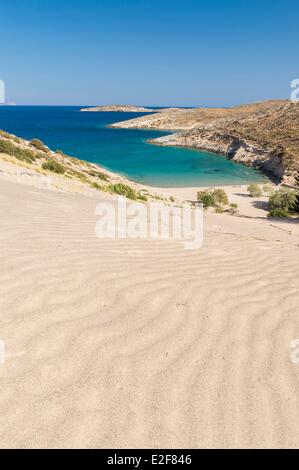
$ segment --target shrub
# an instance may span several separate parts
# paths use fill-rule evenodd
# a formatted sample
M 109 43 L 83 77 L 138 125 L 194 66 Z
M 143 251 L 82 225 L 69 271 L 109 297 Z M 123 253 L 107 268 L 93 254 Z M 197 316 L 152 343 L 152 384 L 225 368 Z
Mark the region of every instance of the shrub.
M 294 211 L 298 213 L 299 213 L 299 191 L 296 196 L 296 200 L 294 206 Z
M 198 192 L 197 195 L 197 200 L 203 204 L 204 208 L 213 207 L 214 207 L 219 204 L 220 205 L 226 205 L 229 203 L 227 194 L 224 190 L 220 188 L 217 188 L 213 190 L 203 190 Z
M 17 150 L 17 147 L 13 144 L 10 142 L 6 140 L 0 140 L 0 152 L 3 153 L 14 156 Z
M 99 190 L 103 190 L 103 189 L 98 183 L 94 182 L 91 184 L 92 189 L 93 188 Z
M 146 196 L 140 192 L 138 192 L 138 199 L 141 201 L 146 202 L 148 200 Z
M 269 199 L 269 207 L 270 211 L 269 216 L 278 217 L 287 217 L 295 210 L 296 204 L 297 193 L 294 191 L 286 189 L 280 189 L 273 194 Z
M 236 203 L 231 203 L 229 207 L 231 208 L 229 210 L 231 214 L 235 214 L 238 213 L 238 204 Z
M 113 193 L 124 196 L 130 199 L 135 200 L 138 198 L 137 193 L 134 189 L 127 185 L 122 183 L 118 183 L 116 184 L 112 184 L 108 186 L 108 190 Z
M 219 188 L 215 188 L 213 192 L 215 199 L 216 203 L 218 203 L 224 205 L 228 205 L 229 201 L 228 202 L 228 197 L 226 193 L 223 189 Z
M 110 184 L 107 188 L 108 192 L 120 195 L 128 198 L 132 200 L 148 201 L 146 196 L 127 185 L 123 183 L 118 183 L 116 184 Z
M 15 156 L 19 159 L 28 162 L 26 163 L 31 163 L 36 160 L 36 155 L 28 149 L 26 149 L 16 148 L 18 149 Z
M 289 218 L 290 217 L 290 213 L 284 209 L 282 209 L 276 208 L 278 209 L 273 209 L 269 212 L 268 216 L 271 217 L 285 218 Z
M 214 195 L 212 191 L 208 190 L 202 190 L 197 193 L 197 200 L 202 203 L 204 208 L 214 207 L 216 204 L 216 200 Z
M 35 155 L 35 159 L 44 159 L 45 157 L 44 153 L 40 152 L 36 152 Z
M 260 185 L 254 184 L 250 184 L 247 189 L 247 190 L 249 193 L 250 197 L 260 197 L 262 196 L 262 192 L 259 186 Z
M 103 181 L 107 181 L 105 182 L 109 181 L 109 177 L 104 173 L 102 172 L 98 172 L 96 176 L 101 180 Z
M 66 173 L 64 172 L 66 171 L 65 167 L 55 160 L 49 159 L 49 160 L 44 163 L 43 163 L 42 167 L 44 170 L 48 170 L 55 173 L 60 174 Z
M 170 198 L 170 202 L 175 203 L 175 199 L 172 195 Z
M 14 157 L 22 161 L 24 161 L 28 163 L 32 163 L 35 159 L 35 154 L 28 149 L 23 148 L 19 146 L 14 145 L 13 143 L 7 140 L 2 140 L 1 138 L 0 143 L 0 153 L 3 153 Z
M 30 143 L 30 144 L 38 150 L 44 152 L 49 152 L 49 150 L 44 144 L 41 140 L 37 139 L 32 139 Z
M 97 171 L 90 171 L 87 173 L 91 176 L 96 177 L 102 180 L 103 181 L 107 181 L 105 182 L 109 181 L 109 178 L 105 173 Z
M 68 170 L 71 176 L 77 178 L 84 183 L 88 183 L 89 181 L 85 173 L 75 170 L 72 168 Z
M 118 183 L 116 184 L 112 184 L 108 186 L 108 188 L 111 192 L 116 194 L 121 195 L 128 198 L 133 200 L 137 200 L 137 193 L 134 189 L 127 185 L 122 183 Z

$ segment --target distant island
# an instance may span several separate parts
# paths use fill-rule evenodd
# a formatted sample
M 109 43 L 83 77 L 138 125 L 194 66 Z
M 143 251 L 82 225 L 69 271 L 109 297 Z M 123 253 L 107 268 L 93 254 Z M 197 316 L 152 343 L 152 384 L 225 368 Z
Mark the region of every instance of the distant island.
M 142 107 L 135 106 L 131 105 L 106 105 L 102 106 L 99 106 L 87 108 L 83 108 L 79 111 L 86 112 L 138 112 L 142 113 L 147 112 L 151 113 L 154 112 L 158 112 L 162 110 L 158 109 L 153 109 Z

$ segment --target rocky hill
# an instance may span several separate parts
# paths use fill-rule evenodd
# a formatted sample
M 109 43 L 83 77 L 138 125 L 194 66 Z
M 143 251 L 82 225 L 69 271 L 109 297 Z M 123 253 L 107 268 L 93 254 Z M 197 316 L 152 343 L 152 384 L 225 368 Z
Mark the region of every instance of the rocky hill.
M 150 128 L 176 130 L 182 131 L 152 141 L 152 143 L 163 145 L 191 147 L 227 155 L 234 160 L 248 165 L 257 167 L 268 173 L 281 182 L 294 185 L 296 176 L 299 170 L 299 105 L 286 101 L 279 100 L 261 102 L 238 107 L 211 109 L 200 108 L 191 110 L 176 110 L 143 117 L 117 124 L 114 127 L 137 128 Z
M 253 113 L 265 110 L 270 109 L 274 106 L 283 104 L 285 101 L 266 101 L 230 108 L 194 108 L 188 109 L 184 108 L 166 108 L 157 113 L 113 124 L 110 126 L 117 128 L 147 128 L 163 130 L 186 130 L 206 124 L 208 124 L 216 120 L 233 117 L 238 118 Z

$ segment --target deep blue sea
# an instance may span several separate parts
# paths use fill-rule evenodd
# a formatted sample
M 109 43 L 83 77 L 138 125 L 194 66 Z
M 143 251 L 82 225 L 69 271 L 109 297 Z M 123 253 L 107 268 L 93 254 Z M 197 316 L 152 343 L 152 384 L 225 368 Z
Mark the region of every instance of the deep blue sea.
M 0 106 L 0 128 L 27 139 L 39 138 L 53 150 L 59 149 L 69 155 L 91 162 L 97 163 L 108 169 L 126 176 L 132 180 L 154 186 L 171 187 L 241 184 L 262 181 L 266 178 L 258 171 L 231 161 L 225 157 L 206 152 L 181 148 L 161 147 L 149 144 L 146 140 L 168 134 L 165 132 L 142 130 L 112 129 L 107 126 L 112 123 L 141 116 L 141 113 L 127 113 L 105 112 L 95 113 L 81 112 L 79 107 L 12 106 L 11 106 Z

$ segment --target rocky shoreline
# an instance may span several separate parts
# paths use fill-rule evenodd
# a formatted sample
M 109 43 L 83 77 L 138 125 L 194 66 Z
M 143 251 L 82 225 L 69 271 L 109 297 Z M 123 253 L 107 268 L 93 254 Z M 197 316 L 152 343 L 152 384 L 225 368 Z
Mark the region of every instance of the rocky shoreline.
M 281 184 L 294 185 L 299 171 L 299 146 L 298 142 L 299 128 L 299 105 L 286 101 L 268 101 L 249 105 L 227 109 L 197 109 L 166 112 L 134 119 L 114 124 L 113 127 L 170 130 L 177 131 L 176 133 L 148 141 L 153 144 L 167 146 L 177 146 L 197 149 L 225 155 L 235 161 L 261 170 Z
M 244 140 L 228 135 L 216 135 L 211 132 L 207 135 L 200 137 L 193 138 L 182 134 L 175 134 L 169 135 L 156 139 L 147 141 L 153 144 L 164 146 L 175 146 L 196 149 L 219 154 L 224 155 L 236 162 L 244 164 L 261 170 L 277 182 L 281 182 L 287 184 L 294 184 L 293 177 L 290 178 L 284 165 L 279 157 L 275 153 L 259 148 Z

